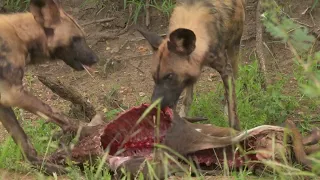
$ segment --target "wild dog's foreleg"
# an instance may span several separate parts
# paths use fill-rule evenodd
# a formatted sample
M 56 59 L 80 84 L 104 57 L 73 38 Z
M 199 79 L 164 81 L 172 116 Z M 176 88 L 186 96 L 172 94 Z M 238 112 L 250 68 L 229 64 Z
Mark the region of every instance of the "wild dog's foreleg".
M 224 85 L 225 93 L 225 98 L 227 102 L 228 108 L 228 112 L 229 126 L 235 129 L 236 130 L 240 130 L 240 122 L 237 115 L 237 105 L 236 100 L 235 85 L 235 81 L 233 75 L 233 71 L 231 63 L 228 62 L 228 60 L 226 52 L 222 51 L 217 51 L 221 53 L 217 54 L 212 54 L 208 57 L 211 62 L 211 67 L 217 70 L 219 73 L 222 79 Z
M 318 128 L 313 128 L 311 134 L 303 138 L 303 144 L 306 146 L 313 145 L 318 143 L 320 139 L 320 129 Z
M 1 93 L 0 104 L 3 104 L 4 106 L 11 107 L 18 107 L 26 110 L 37 115 L 47 120 L 49 120 L 53 122 L 59 126 L 66 132 L 77 132 L 78 125 L 74 123 L 76 123 L 76 121 L 70 121 L 70 119 L 65 116 L 58 111 L 51 107 L 34 96 L 25 91 L 22 86 L 7 85 L 6 88 L 1 89 Z
M 43 160 L 39 159 L 37 155 L 37 153 L 32 144 L 29 140 L 27 136 L 17 120 L 12 108 L 5 107 L 1 105 L 0 106 L 0 120 L 3 125 L 11 136 L 15 142 L 16 144 L 20 146 L 25 156 L 30 163 L 36 166 L 40 166 L 43 165 L 44 167 L 45 172 L 51 175 L 55 172 L 61 174 L 59 173 L 63 173 L 67 172 L 61 167 L 53 164 L 46 163 L 43 163 Z
M 306 166 L 307 166 L 308 169 L 312 169 L 312 162 L 307 156 L 304 147 L 301 134 L 300 135 L 299 131 L 293 121 L 288 120 L 287 119 L 286 124 L 288 127 L 292 132 L 292 136 L 293 140 L 292 139 L 293 145 L 293 150 L 296 158 L 298 162 Z
M 240 40 L 238 41 L 236 41 L 233 46 L 227 49 L 227 60 L 230 64 L 231 63 L 234 80 L 236 80 L 238 76 L 238 69 L 239 69 L 238 65 L 240 53 Z M 229 116 L 228 115 L 228 102 L 225 96 L 224 101 L 224 106 L 225 104 L 224 111 L 225 115 Z
M 317 144 L 309 146 L 305 146 L 305 153 L 308 155 L 319 152 L 320 150 L 320 146 Z
M 191 86 L 186 87 L 186 91 L 185 95 L 183 99 L 182 106 L 180 110 L 179 115 L 181 117 L 187 117 L 187 115 L 190 109 L 190 107 L 192 103 L 193 99 L 193 93 L 194 85 L 189 85 Z
M 27 136 L 17 120 L 12 108 L 5 107 L 1 105 L 0 106 L 0 120 L 3 125 L 16 143 L 17 144 L 21 147 L 27 159 L 31 161 L 36 160 L 37 160 L 37 154 L 32 144 L 29 140 Z
M 240 124 L 237 113 L 237 106 L 235 89 L 235 85 L 234 78 L 232 73 L 232 69 L 229 63 L 226 66 L 225 71 L 222 72 L 221 75 L 225 89 L 225 97 L 227 101 L 228 105 L 228 113 L 229 125 L 236 130 L 241 130 L 240 125 Z
M 230 62 L 232 66 L 233 74 L 234 79 L 236 80 L 238 77 L 238 71 L 239 67 L 238 65 L 240 57 L 240 40 L 238 41 L 236 41 L 235 44 L 231 47 L 227 49 L 228 59 Z
M 307 135 L 308 136 L 303 137 L 302 141 L 304 146 L 305 146 L 305 151 L 307 155 L 320 151 L 320 147 L 318 143 L 319 143 L 320 139 L 320 129 L 316 127 L 312 130 L 311 134 Z

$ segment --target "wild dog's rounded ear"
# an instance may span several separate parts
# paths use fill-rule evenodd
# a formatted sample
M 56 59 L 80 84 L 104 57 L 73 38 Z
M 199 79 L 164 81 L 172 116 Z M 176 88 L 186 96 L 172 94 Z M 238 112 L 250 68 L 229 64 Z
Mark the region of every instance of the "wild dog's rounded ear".
M 35 19 L 39 24 L 45 28 L 54 28 L 60 21 L 60 12 L 59 10 L 60 6 L 57 0 L 31 0 L 30 3 L 30 11 L 33 15 Z
M 173 52 L 179 55 L 189 55 L 195 50 L 196 44 L 195 46 L 196 40 L 196 36 L 192 30 L 187 29 L 183 28 L 179 28 L 172 32 L 169 36 L 168 47 L 169 51 Z
M 157 51 L 160 45 L 163 40 L 163 38 L 155 33 L 151 32 L 149 32 L 145 31 L 140 28 L 136 28 L 139 33 L 141 33 L 141 34 L 149 43 L 153 49 L 153 50 Z

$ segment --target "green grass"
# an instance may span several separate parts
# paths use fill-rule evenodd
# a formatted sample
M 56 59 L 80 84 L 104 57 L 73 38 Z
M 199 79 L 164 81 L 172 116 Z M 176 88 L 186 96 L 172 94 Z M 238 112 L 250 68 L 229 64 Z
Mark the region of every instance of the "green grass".
M 130 4 L 134 7 L 133 8 L 132 16 L 128 18 L 132 18 L 133 23 L 137 23 L 138 18 L 144 11 L 146 7 L 145 0 L 123 0 L 125 10 Z M 160 12 L 164 14 L 168 17 L 169 17 L 172 11 L 175 4 L 175 0 L 150 0 L 150 8 L 154 8 L 158 10 Z M 26 11 L 28 8 L 30 1 L 31 0 L 5 0 L 4 5 L 5 8 L 12 12 L 17 12 Z M 84 0 L 80 5 L 81 9 L 90 4 L 92 4 L 99 6 L 106 7 L 108 4 L 106 2 L 99 0 Z
M 285 75 L 278 74 L 281 76 L 281 80 L 269 86 L 265 92 L 261 86 L 261 80 L 258 74 L 258 65 L 255 60 L 252 64 L 244 66 L 240 66 L 239 77 L 236 82 L 236 88 L 238 111 L 239 118 L 241 122 L 242 128 L 247 129 L 266 124 L 280 124 L 285 121 L 288 116 L 298 105 L 296 98 L 282 93 L 283 87 L 287 79 Z M 217 91 L 203 94 L 199 94 L 194 98 L 194 102 L 192 105 L 190 113 L 191 116 L 201 116 L 208 117 L 213 124 L 220 126 L 228 126 L 227 118 L 223 113 L 224 106 L 222 103 L 222 99 L 224 95 L 224 89 L 221 82 L 218 86 Z
M 45 155 L 45 153 L 50 154 L 53 150 L 57 148 L 57 142 L 51 141 L 52 133 L 56 131 L 57 127 L 51 123 L 46 123 L 42 120 L 34 121 L 26 121 L 28 120 L 22 122 L 22 125 L 38 153 Z M 6 141 L 1 144 L 0 149 L 0 168 L 4 168 L 10 170 L 26 172 L 31 171 L 27 162 L 23 160 L 23 156 L 21 153 L 20 149 L 14 142 L 11 138 L 7 138 Z M 49 150 L 47 153 L 47 149 Z
M 150 0 L 150 5 L 148 5 L 152 8 L 155 8 L 162 13 L 169 17 L 172 11 L 175 4 L 175 1 L 173 0 Z M 133 5 L 133 10 L 132 17 L 131 17 L 134 23 L 136 23 L 138 19 L 138 18 L 144 11 L 146 7 L 146 1 L 144 0 L 124 0 L 124 7 L 127 8 L 129 4 Z
M 29 6 L 30 0 L 4 0 L 4 7 L 10 11 L 13 12 L 18 12 L 27 10 Z
M 173 0 L 167 0 L 159 1 L 153 0 L 150 6 L 155 8 L 159 10 L 161 12 L 165 14 L 165 15 L 169 17 L 174 7 L 175 3 L 175 1 Z

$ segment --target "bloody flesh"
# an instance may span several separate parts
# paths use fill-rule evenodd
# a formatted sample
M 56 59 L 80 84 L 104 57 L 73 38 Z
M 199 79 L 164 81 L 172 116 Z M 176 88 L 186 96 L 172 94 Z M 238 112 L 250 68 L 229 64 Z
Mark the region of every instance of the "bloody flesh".
M 263 170 L 265 173 L 266 166 L 261 162 L 264 160 L 276 161 L 281 163 L 286 158 L 286 163 L 291 163 L 295 162 L 302 163 L 305 157 L 301 156 L 297 159 L 297 154 L 302 154 L 291 147 L 294 145 L 291 136 L 287 139 L 284 127 L 268 125 L 262 125 L 245 131 L 237 132 L 230 138 L 230 132 L 234 130 L 219 127 L 209 124 L 196 124 L 185 121 L 167 108 L 160 111 L 159 139 L 161 143 L 176 151 L 188 159 L 192 160 L 197 164 L 197 168 L 204 170 L 221 170 L 225 168 L 225 164 L 231 170 L 235 170 L 243 166 L 247 166 L 253 170 Z M 141 164 L 145 164 L 145 160 L 154 160 L 161 165 L 162 160 L 153 152 L 155 140 L 156 121 L 157 109 L 152 109 L 147 116 L 138 123 L 138 120 L 150 105 L 145 104 L 132 108 L 120 114 L 118 117 L 106 124 L 102 123 L 91 127 L 87 132 L 74 147 L 70 153 L 61 148 L 47 160 L 57 164 L 66 165 L 66 161 L 67 157 L 80 165 L 92 158 L 105 156 L 106 150 L 109 155 L 106 160 L 110 170 L 116 171 L 123 166 L 127 171 L 133 173 L 141 172 L 140 166 L 143 166 L 142 170 L 144 175 L 148 174 L 148 168 Z M 161 176 L 165 175 L 163 166 L 157 166 L 156 170 Z M 173 163 L 169 163 L 164 166 L 172 165 L 172 170 L 176 170 L 177 166 Z M 303 147 L 303 143 L 299 141 L 300 145 L 295 147 Z M 316 142 L 320 141 L 316 138 Z
M 157 110 L 155 107 L 137 126 L 137 121 L 148 107 L 150 105 L 144 104 L 138 107 L 135 107 L 127 111 L 122 113 L 114 120 L 106 125 L 101 136 L 101 143 L 104 150 L 109 146 L 109 153 L 113 156 L 117 156 L 117 158 L 138 157 L 144 156 L 148 158 L 152 154 L 156 136 L 155 135 L 155 131 L 156 123 L 155 118 L 157 114 Z M 223 166 L 225 159 L 227 164 L 230 168 L 238 168 L 244 165 L 245 162 L 258 160 L 257 154 L 252 154 L 244 156 L 231 145 L 223 148 L 206 149 L 185 155 L 191 157 L 199 165 L 208 167 L 217 166 Z M 160 112 L 160 143 L 162 143 L 167 131 L 171 126 L 173 118 L 173 114 L 171 109 L 167 108 Z M 248 137 L 248 138 L 238 143 L 241 147 L 249 151 L 255 149 L 255 143 L 258 140 L 254 137 Z M 180 143 L 178 139 L 176 143 Z
M 109 145 L 110 151 L 110 155 L 115 155 L 122 148 L 123 152 L 117 155 L 121 156 L 144 155 L 150 154 L 154 146 L 156 136 L 155 133 L 155 129 L 157 113 L 158 110 L 156 108 L 152 109 L 148 115 L 139 123 L 137 121 L 148 107 L 150 105 L 144 104 L 139 107 L 135 107 L 127 111 L 120 114 L 115 120 L 111 122 L 105 127 L 104 132 L 101 137 L 101 142 L 104 149 L 106 149 Z M 160 112 L 160 143 L 163 139 L 165 137 L 166 131 L 170 126 L 172 118 L 172 113 L 171 109 L 167 108 Z

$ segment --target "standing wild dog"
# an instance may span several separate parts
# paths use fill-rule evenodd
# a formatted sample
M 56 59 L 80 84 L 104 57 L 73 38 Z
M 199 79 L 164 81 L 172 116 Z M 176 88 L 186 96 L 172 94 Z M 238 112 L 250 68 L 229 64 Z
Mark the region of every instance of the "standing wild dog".
M 188 111 L 193 99 L 193 87 L 200 75 L 201 71 L 204 66 L 209 66 L 215 69 L 220 73 L 225 89 L 225 99 L 228 110 L 229 123 L 231 127 L 240 130 L 240 123 L 237 116 L 237 112 L 234 77 L 237 77 L 238 65 L 238 59 L 245 15 L 244 0 L 178 0 L 170 19 L 169 29 L 167 36 L 163 38 L 154 33 L 139 30 L 142 35 L 148 40 L 154 51 L 152 73 L 155 85 L 152 97 L 152 101 L 162 97 L 162 107 L 167 106 L 175 108 L 180 95 L 185 88 L 186 94 L 183 100 L 183 105 L 180 112 L 180 116 L 184 117 Z
M 63 128 L 63 130 L 68 130 L 68 126 L 62 123 L 68 118 L 63 115 L 23 89 L 22 82 L 24 74 L 24 69 L 27 63 L 27 55 L 31 54 L 31 63 L 37 63 L 36 55 L 40 55 L 63 60 L 67 64 L 74 69 L 78 71 L 83 70 L 85 66 L 90 66 L 96 63 L 98 59 L 94 52 L 90 49 L 85 40 L 85 36 L 79 25 L 63 10 L 58 2 L 54 0 L 31 0 L 30 5 L 30 9 L 31 13 L 18 13 L 7 15 L 0 15 L 0 121 L 13 138 L 16 143 L 20 145 L 27 159 L 34 165 L 42 165 L 43 161 L 38 157 L 36 151 L 18 122 L 14 113 L 11 107 L 19 107 L 38 115 L 49 119 L 55 122 Z M 57 165 L 47 163 L 44 167 L 49 173 L 61 170 Z

